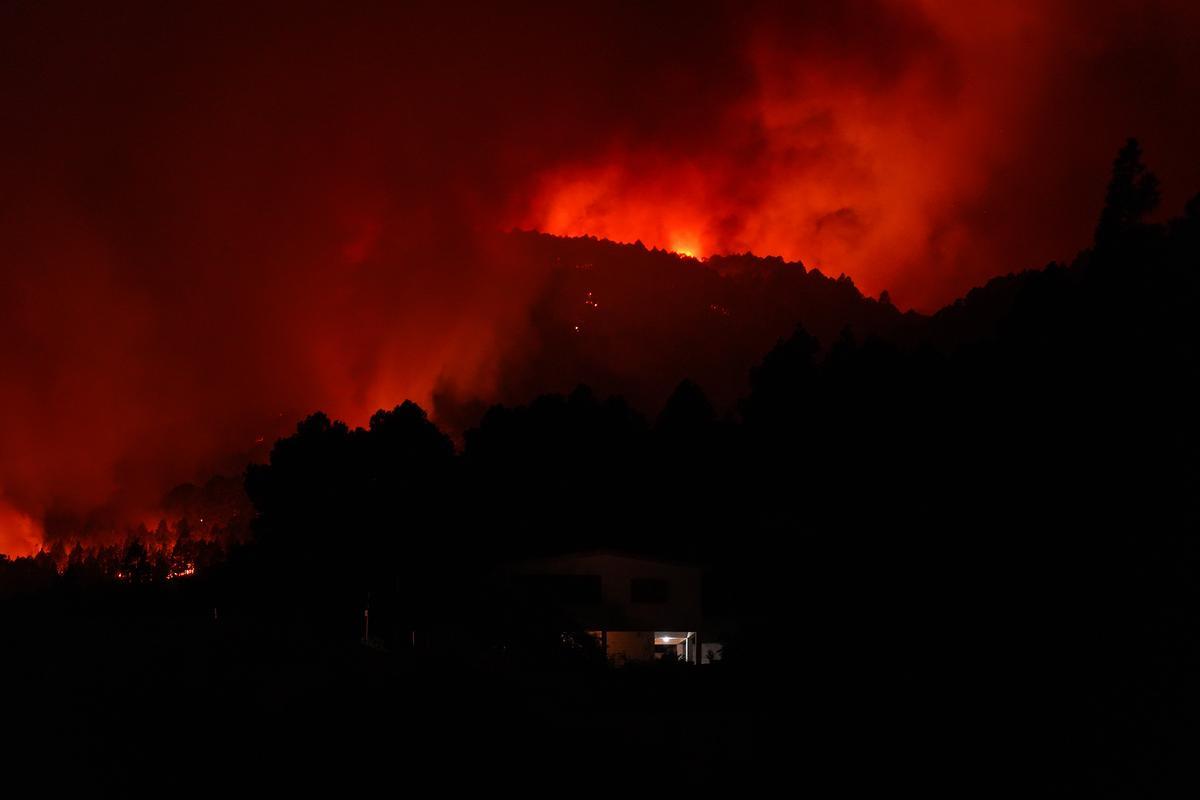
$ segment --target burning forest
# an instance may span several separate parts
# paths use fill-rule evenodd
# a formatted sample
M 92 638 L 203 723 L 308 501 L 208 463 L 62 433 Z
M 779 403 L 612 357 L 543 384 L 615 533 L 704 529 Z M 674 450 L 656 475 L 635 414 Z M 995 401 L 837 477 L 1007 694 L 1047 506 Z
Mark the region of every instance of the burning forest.
M 367 795 L 424 785 L 515 794 L 817 791 L 832 784 L 851 794 L 1012 795 L 1193 796 L 1200 709 L 1198 606 L 1200 295 L 1200 6 L 1184 2 L 877 0 L 596 4 L 16 2 L 0 7 L 0 678 L 6 778 L 41 780 L 41 791 L 105 796 L 317 792 Z

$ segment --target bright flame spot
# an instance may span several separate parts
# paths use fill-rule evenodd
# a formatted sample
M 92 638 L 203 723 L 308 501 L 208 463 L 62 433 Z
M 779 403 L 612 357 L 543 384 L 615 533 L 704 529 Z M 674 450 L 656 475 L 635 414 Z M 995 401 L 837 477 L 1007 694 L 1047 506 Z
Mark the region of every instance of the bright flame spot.
M 699 238 L 692 234 L 675 234 L 670 239 L 669 249 L 680 255 L 689 258 L 698 258 L 702 250 L 699 244 Z
M 567 168 L 544 175 L 525 218 L 519 225 L 562 236 L 595 236 L 629 244 L 638 241 L 646 247 L 668 250 L 689 258 L 701 258 L 728 244 L 714 237 L 712 211 L 702 200 L 711 190 L 710 179 L 700 172 L 671 170 L 668 183 L 647 185 L 638 179 L 644 173 L 633 167 L 618 165 L 592 165 Z M 591 265 L 577 265 L 582 270 Z

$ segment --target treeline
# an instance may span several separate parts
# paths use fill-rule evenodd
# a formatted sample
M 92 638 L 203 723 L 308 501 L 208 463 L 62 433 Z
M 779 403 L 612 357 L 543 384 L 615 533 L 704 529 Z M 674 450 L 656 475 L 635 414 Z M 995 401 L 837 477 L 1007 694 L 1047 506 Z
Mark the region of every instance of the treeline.
M 117 542 L 75 541 L 69 544 L 59 540 L 34 555 L 12 559 L 0 554 L 0 594 L 15 594 L 50 590 L 62 586 L 78 591 L 112 583 L 149 584 L 190 577 L 203 573 L 226 561 L 231 550 L 244 544 L 245 535 L 238 525 L 211 525 L 197 531 L 185 517 L 170 525 L 163 519 L 153 532 L 142 525 L 126 530 Z
M 274 446 L 268 464 L 249 467 L 244 486 L 255 511 L 252 551 L 239 574 L 254 582 L 295 581 L 294 595 L 335 596 L 352 605 L 387 596 L 410 620 L 465 593 L 462 587 L 498 561 L 530 554 L 609 547 L 698 561 L 713 567 L 708 600 L 714 608 L 748 617 L 794 606 L 795 593 L 843 579 L 869 601 L 892 591 L 910 600 L 926 590 L 975 597 L 1006 575 L 1024 584 L 1021 601 L 1147 583 L 1132 605 L 1187 584 L 1156 577 L 1192 569 L 1191 539 L 1197 520 L 1197 296 L 1200 199 L 1168 223 L 1149 222 L 1158 191 L 1133 141 L 1118 156 L 1094 244 L 1071 263 L 997 279 L 927 321 L 921 337 L 859 337 L 850 328 L 822 343 L 799 327 L 749 372 L 749 389 L 733 413 L 718 413 L 701 386 L 684 380 L 658 414 L 649 418 L 619 397 L 602 397 L 583 386 L 567 395 L 545 395 L 524 406 L 495 406 L 456 444 L 412 402 L 378 413 L 360 430 L 315 413 Z M 39 563 L 127 580 L 159 579 L 194 559 L 137 537 L 115 548 L 42 556 Z M 33 569 L 10 561 L 6 571 Z
M 1189 619 L 1200 603 L 1197 495 L 1200 200 L 1168 223 L 1149 222 L 1153 196 L 1135 143 L 1118 158 L 1096 242 L 1073 262 L 999 279 L 930 321 L 922 338 L 899 342 L 847 332 L 822 343 L 800 328 L 775 346 L 750 373 L 748 391 L 733 414 L 717 413 L 700 385 L 684 381 L 657 415 L 647 417 L 618 397 L 601 397 L 586 388 L 487 411 L 458 447 L 411 402 L 377 415 L 359 430 L 314 414 L 247 475 L 260 559 L 247 574 L 270 583 L 264 592 L 327 623 L 330 635 L 358 636 L 364 607 L 384 646 L 408 641 L 412 631 L 448 631 L 465 659 L 524 648 L 546 663 L 546 632 L 565 630 L 564 622 L 491 591 L 487 575 L 499 561 L 531 554 L 608 547 L 698 561 L 706 566 L 705 614 L 738 622 L 726 643 L 729 669 L 754 669 L 755 681 L 784 697 L 802 687 L 827 699 L 808 709 L 833 729 L 863 717 L 891 738 L 929 737 L 930 744 L 969 760 L 968 738 L 955 742 L 952 731 L 1005 731 L 1082 769 L 1132 768 L 1200 718 L 1200 638 Z
M 315 413 L 273 446 L 268 463 L 249 467 L 244 486 L 255 512 L 250 543 L 180 586 L 180 601 L 196 614 L 259 620 L 265 630 L 303 630 L 303 641 L 351 642 L 369 635 L 373 643 L 400 653 L 443 632 L 462 658 L 523 657 L 554 664 L 571 621 L 496 593 L 488 578 L 497 563 L 528 555 L 605 547 L 696 561 L 706 566 L 705 614 L 738 621 L 726 643 L 727 668 L 753 670 L 751 683 L 790 721 L 798 713 L 830 736 L 863 737 L 854 720 L 868 720 L 886 753 L 939 753 L 942 761 L 970 764 L 972 735 L 991 736 L 991 747 L 1043 748 L 1072 781 L 1113 786 L 1115 770 L 1153 776 L 1162 742 L 1185 742 L 1200 718 L 1200 638 L 1191 618 L 1200 604 L 1198 379 L 1200 328 L 1200 196 L 1169 222 L 1152 222 L 1158 186 L 1132 141 L 1118 155 L 1094 244 L 1071 263 L 995 279 L 901 337 L 861 336 L 851 329 L 823 342 L 799 327 L 749 371 L 748 390 L 732 413 L 719 413 L 701 385 L 684 380 L 656 416 L 585 388 L 488 410 L 458 445 L 411 402 L 377 414 L 359 429 Z M 72 551 L 61 574 L 54 554 L 0 563 L 0 586 L 19 574 L 44 576 L 57 587 L 81 574 L 125 575 L 148 586 L 192 560 L 201 573 L 206 556 L 181 549 L 180 536 L 168 552 L 134 542 L 100 552 Z M 896 769 L 918 763 L 897 755 Z
M 252 467 L 246 481 L 263 541 L 300 557 L 377 550 L 385 564 L 440 550 L 462 557 L 605 545 L 720 559 L 730 530 L 832 531 L 912 522 L 924 530 L 970 529 L 973 533 L 1080 529 L 1087 524 L 1120 520 L 1165 531 L 1195 520 L 1186 489 L 1194 478 L 1196 330 L 1198 200 L 1188 204 L 1185 216 L 1160 225 L 1145 221 L 1155 204 L 1154 184 L 1133 141 L 1120 154 L 1094 245 L 1072 263 L 999 279 L 936 317 L 917 341 L 859 338 L 848 327 L 833 342 L 819 342 L 800 327 L 750 372 L 749 391 L 734 414 L 717 415 L 701 386 L 682 382 L 659 415 L 648 419 L 619 397 L 600 398 L 583 386 L 568 395 L 546 395 L 525 406 L 492 408 L 466 436 L 461 451 L 411 402 L 374 416 L 368 428 L 353 430 L 318 413 L 301 423 L 295 435 L 276 444 L 268 465 Z
M 700 261 L 672 252 L 587 237 L 560 237 L 542 233 L 513 231 L 495 236 L 488 255 L 504 268 L 539 277 L 540 291 L 532 300 L 518 347 L 505 348 L 495 369 L 502 379 L 490 392 L 488 402 L 517 406 L 548 390 L 564 393 L 583 383 L 602 396 L 619 395 L 643 411 L 656 412 L 683 376 L 701 385 L 722 414 L 731 411 L 746 389 L 746 370 L 801 320 L 810 334 L 831 342 L 846 325 L 862 336 L 879 335 L 898 342 L 913 333 L 924 317 L 913 312 L 901 313 L 884 294 L 878 299 L 865 297 L 847 275 L 827 276 L 800 263 L 749 254 L 719 255 Z M 475 395 L 460 396 L 448 385 L 434 394 L 432 416 L 459 432 L 477 424 L 486 406 Z
M 568 395 L 543 395 L 527 405 L 494 407 L 456 444 L 412 402 L 378 413 L 360 430 L 315 413 L 274 446 L 268 464 L 249 467 L 244 488 L 254 507 L 255 570 L 294 576 L 364 598 L 528 554 L 611 547 L 699 561 L 726 575 L 711 592 L 713 603 L 760 609 L 775 602 L 759 596 L 821 559 L 813 549 L 861 548 L 860 561 L 904 565 L 906 581 L 933 569 L 945 581 L 949 559 L 966 558 L 974 569 L 1020 568 L 1022 576 L 1054 569 L 1064 560 L 1095 558 L 1114 534 L 1142 539 L 1195 530 L 1198 251 L 1200 198 L 1188 203 L 1183 216 L 1162 224 L 1147 221 L 1157 202 L 1157 186 L 1133 140 L 1119 154 L 1094 242 L 1071 263 L 997 279 L 926 321 L 920 332 L 861 337 L 851 327 L 821 343 L 800 326 L 749 372 L 749 390 L 731 413 L 718 413 L 702 386 L 684 380 L 658 414 L 648 418 L 620 397 L 603 398 L 582 385 Z M 78 557 L 93 574 L 162 577 L 180 562 L 150 535 Z M 233 505 L 219 486 L 173 493 L 189 508 L 211 495 Z M 68 566 L 61 552 L 48 557 L 62 570 Z

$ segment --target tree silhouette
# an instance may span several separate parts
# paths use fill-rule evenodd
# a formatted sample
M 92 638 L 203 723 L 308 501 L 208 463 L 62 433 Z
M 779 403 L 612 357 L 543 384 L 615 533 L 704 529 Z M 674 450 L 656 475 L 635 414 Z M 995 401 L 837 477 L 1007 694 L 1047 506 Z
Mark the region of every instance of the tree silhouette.
M 1145 217 L 1158 207 L 1159 199 L 1159 183 L 1157 178 L 1142 162 L 1142 152 L 1138 140 L 1131 137 L 1121 149 L 1114 161 L 1110 181 L 1107 188 L 1104 207 L 1096 230 L 1095 239 L 1097 246 L 1104 248 L 1114 246 L 1141 226 Z
M 903 337 L 822 320 L 822 342 L 799 326 L 752 367 L 740 417 L 720 417 L 701 382 L 679 380 L 651 426 L 630 402 L 586 388 L 490 408 L 465 436 L 462 453 L 420 407 L 406 402 L 354 429 L 319 413 L 305 419 L 244 477 L 256 514 L 253 542 L 223 548 L 204 527 L 137 527 L 104 543 L 0 562 L 0 595 L 33 599 L 0 604 L 0 623 L 19 613 L 52 620 L 57 609 L 99 609 L 121 622 L 174 613 L 204 623 L 186 630 L 187 648 L 238 627 L 222 648 L 275 674 L 293 629 L 304 649 L 340 653 L 320 663 L 350 663 L 348 685 L 372 669 L 359 655 L 364 604 L 369 603 L 374 658 L 390 665 L 380 683 L 397 684 L 391 667 L 411 655 L 412 630 L 437 661 L 407 686 L 445 680 L 452 691 L 490 683 L 496 666 L 604 668 L 592 639 L 574 635 L 569 611 L 533 593 L 498 589 L 493 579 L 506 560 L 606 546 L 705 564 L 705 620 L 732 620 L 723 663 L 689 686 L 692 703 L 726 679 L 736 703 L 751 686 L 775 709 L 801 680 L 832 700 L 804 710 L 818 732 L 843 720 L 905 721 L 881 750 L 950 746 L 964 731 L 1058 743 L 1068 732 L 1103 778 L 1123 769 L 1138 778 L 1155 771 L 1158 742 L 1185 742 L 1200 715 L 1194 683 L 1200 644 L 1189 610 L 1197 607 L 1199 447 L 1200 199 L 1164 225 L 1151 224 L 1157 188 L 1132 140 L 1118 156 L 1094 247 L 1071 262 L 997 278 L 931 318 L 914 315 Z M 603 675 L 582 694 L 609 704 L 637 694 L 637 675 Z M 210 498 L 194 486 L 170 494 L 178 519 Z M 175 568 L 195 560 L 195 579 L 161 582 L 168 551 Z M 45 643 L 69 640 L 52 625 L 31 624 Z M 575 242 L 582 260 L 611 246 Z M 14 652 L 43 653 L 20 642 L 20 625 L 13 632 Z M 137 659 L 103 642 L 104 655 Z M 223 504 L 227 485 L 209 483 Z
M 816 377 L 816 359 L 821 344 L 806 331 L 802 325 L 798 325 L 790 337 L 779 342 L 766 356 L 761 363 L 750 371 L 750 393 L 740 405 L 741 414 L 749 427 L 766 432 L 776 429 L 794 430 L 801 426 L 806 404 L 811 400 L 811 393 Z
M 712 405 L 703 389 L 691 380 L 686 379 L 680 382 L 667 401 L 655 424 L 655 432 L 674 438 L 681 438 L 699 433 L 714 422 L 716 415 Z

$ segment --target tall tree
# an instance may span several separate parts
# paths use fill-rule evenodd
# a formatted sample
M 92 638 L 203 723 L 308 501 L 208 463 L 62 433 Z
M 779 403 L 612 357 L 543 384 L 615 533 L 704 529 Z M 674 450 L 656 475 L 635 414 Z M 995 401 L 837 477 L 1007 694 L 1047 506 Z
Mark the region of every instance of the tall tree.
M 1107 190 L 1105 203 L 1095 235 L 1097 247 L 1106 248 L 1115 245 L 1141 226 L 1144 217 L 1155 209 L 1159 202 L 1159 180 L 1142 162 L 1142 150 L 1136 138 L 1130 138 L 1120 150 L 1113 164 L 1112 174 Z

